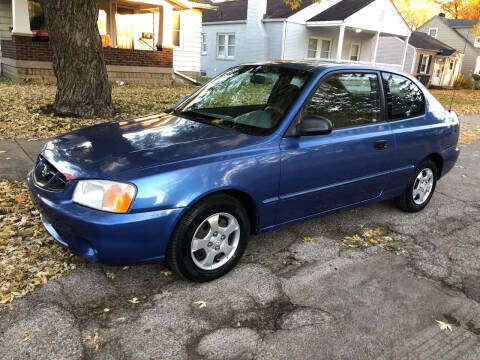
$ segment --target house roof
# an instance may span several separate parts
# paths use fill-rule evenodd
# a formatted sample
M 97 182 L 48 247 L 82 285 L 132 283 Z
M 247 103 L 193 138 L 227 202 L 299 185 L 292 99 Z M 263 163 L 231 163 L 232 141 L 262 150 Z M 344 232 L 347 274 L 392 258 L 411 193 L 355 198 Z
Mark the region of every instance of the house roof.
M 463 19 L 449 19 L 442 17 L 442 19 L 449 27 L 453 28 L 468 27 L 472 27 L 477 24 L 478 20 L 478 19 L 473 20 Z
M 410 37 L 409 44 L 415 47 L 415 48 L 422 49 L 439 51 L 441 56 L 449 56 L 456 52 L 456 50 L 448 45 L 432 37 L 427 34 L 422 32 L 417 31 L 412 33 Z
M 375 0 L 343 0 L 328 8 L 324 11 L 308 20 L 309 21 L 329 21 L 344 20 L 357 12 L 374 1 Z
M 229 21 L 242 20 L 246 20 L 247 16 L 247 8 L 248 0 L 237 0 L 235 1 L 227 1 L 219 3 L 214 3 L 216 9 L 203 10 L 202 15 L 202 21 L 205 23 L 210 22 Z
M 229 1 L 210 3 L 216 7 L 216 9 L 203 11 L 203 23 L 225 21 L 247 20 L 247 14 L 248 0 L 236 0 L 234 1 Z M 267 0 L 267 9 L 265 18 L 286 18 L 294 14 L 312 4 L 312 0 L 303 0 L 299 7 L 293 10 L 282 0 Z

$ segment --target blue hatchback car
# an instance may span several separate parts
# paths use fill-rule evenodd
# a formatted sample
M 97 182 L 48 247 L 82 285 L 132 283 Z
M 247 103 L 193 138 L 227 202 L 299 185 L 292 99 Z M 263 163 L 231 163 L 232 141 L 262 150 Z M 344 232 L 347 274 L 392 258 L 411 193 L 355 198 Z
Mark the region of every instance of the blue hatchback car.
M 55 239 L 75 254 L 89 260 L 112 264 L 136 264 L 167 259 L 169 266 L 184 278 L 194 281 L 207 281 L 220 277 L 234 267 L 244 252 L 249 235 L 325 214 L 375 201 L 394 198 L 401 209 L 411 212 L 422 210 L 432 197 L 437 181 L 453 167 L 458 157 L 459 120 L 454 112 L 448 111 L 415 79 L 405 74 L 382 68 L 290 62 L 270 62 L 241 65 L 227 70 L 163 113 L 100 124 L 57 137 L 45 145 L 28 177 L 29 188 L 46 228 Z

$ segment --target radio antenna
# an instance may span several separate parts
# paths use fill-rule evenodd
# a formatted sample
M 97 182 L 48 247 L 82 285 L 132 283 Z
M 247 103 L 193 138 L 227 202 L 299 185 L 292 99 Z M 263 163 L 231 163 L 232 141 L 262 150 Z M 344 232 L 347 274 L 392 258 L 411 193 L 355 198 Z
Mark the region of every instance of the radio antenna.
M 454 86 L 452 90 L 452 94 L 451 96 L 449 110 L 447 111 L 451 112 L 452 110 L 453 101 L 455 93 L 456 93 L 455 84 L 454 82 Z M 467 45 L 469 34 L 470 33 L 467 33 L 467 37 L 465 39 L 464 49 L 463 54 L 462 63 L 460 69 L 460 71 L 462 66 L 463 68 L 463 63 L 465 55 Z

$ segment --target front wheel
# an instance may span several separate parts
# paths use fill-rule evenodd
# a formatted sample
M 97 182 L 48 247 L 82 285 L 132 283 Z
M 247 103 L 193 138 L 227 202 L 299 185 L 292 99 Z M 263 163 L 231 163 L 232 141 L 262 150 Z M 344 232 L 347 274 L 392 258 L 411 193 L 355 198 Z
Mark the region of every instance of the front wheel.
M 242 204 L 233 197 L 221 194 L 206 199 L 193 206 L 182 218 L 173 234 L 168 247 L 167 260 L 170 267 L 184 279 L 199 282 L 209 281 L 221 277 L 235 266 L 243 254 L 247 243 L 250 226 L 247 214 Z
M 419 165 L 410 180 L 404 193 L 396 199 L 397 206 L 401 209 L 408 212 L 417 212 L 423 210 L 429 202 L 435 190 L 437 177 L 437 166 L 432 160 L 426 159 Z

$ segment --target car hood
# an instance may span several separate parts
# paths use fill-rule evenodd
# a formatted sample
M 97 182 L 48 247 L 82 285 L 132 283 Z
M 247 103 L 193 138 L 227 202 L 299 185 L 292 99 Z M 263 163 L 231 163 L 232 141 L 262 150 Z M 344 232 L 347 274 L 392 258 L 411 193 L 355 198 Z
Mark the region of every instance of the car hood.
M 184 160 L 199 158 L 233 149 L 238 147 L 250 145 L 259 141 L 259 137 L 248 135 L 202 123 L 197 122 L 173 115 L 162 113 L 153 115 L 110 122 L 97 125 L 78 130 L 58 137 L 46 143 L 42 151 L 43 156 L 70 180 L 77 178 L 118 178 L 120 174 L 154 166 L 159 166 Z

